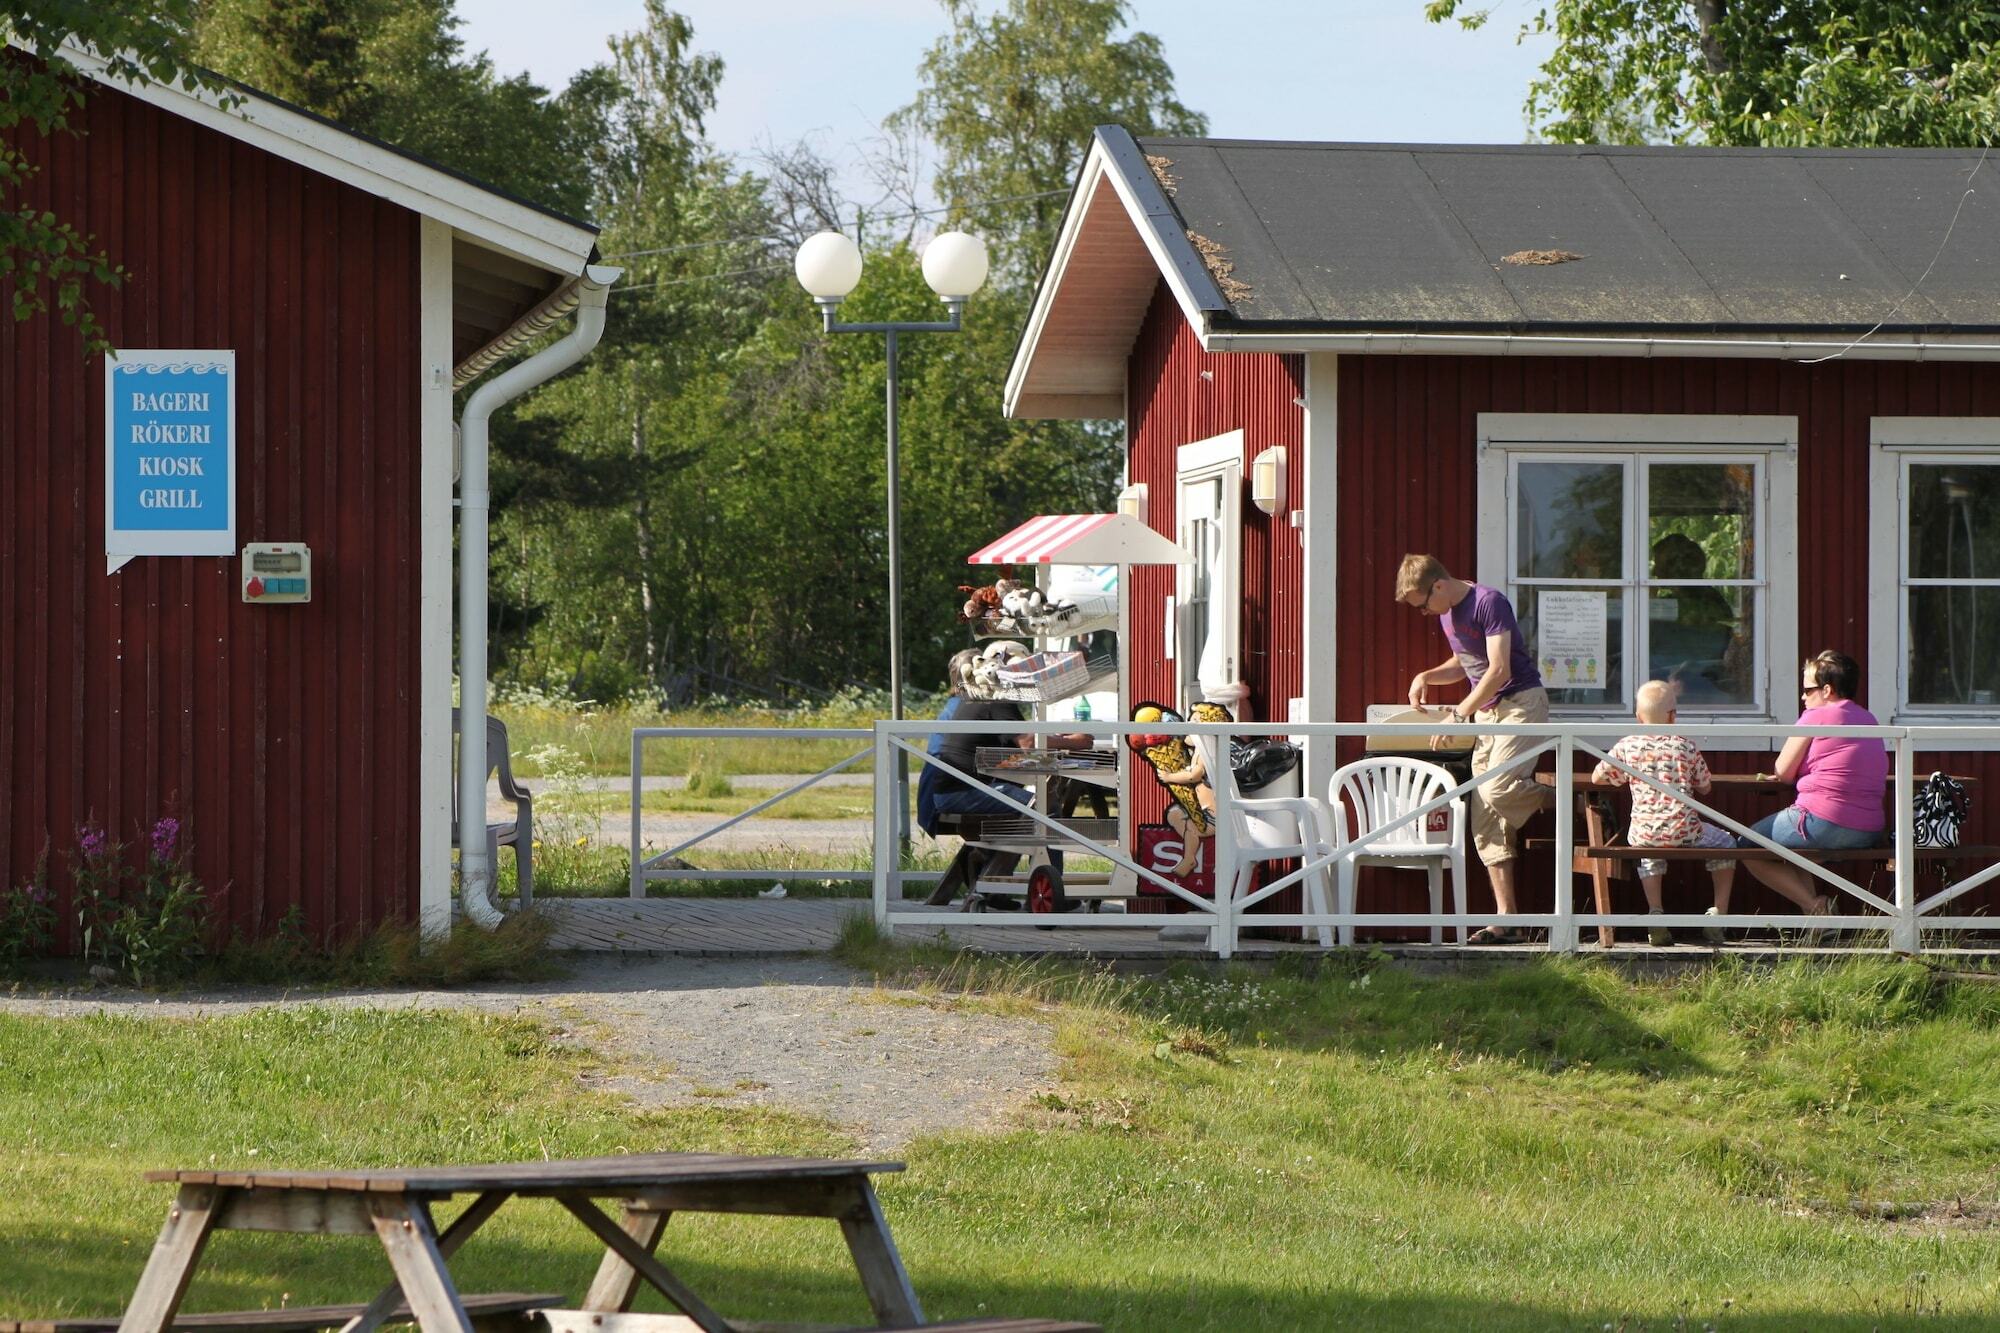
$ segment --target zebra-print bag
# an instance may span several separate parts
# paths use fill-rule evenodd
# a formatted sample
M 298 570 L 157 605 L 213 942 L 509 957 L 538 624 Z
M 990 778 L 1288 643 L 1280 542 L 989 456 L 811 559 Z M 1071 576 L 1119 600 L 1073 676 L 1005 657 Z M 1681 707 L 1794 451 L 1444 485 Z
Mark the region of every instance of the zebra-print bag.
M 1968 799 L 1963 784 L 1940 772 L 1935 772 L 1915 791 L 1913 803 L 1915 845 L 1919 847 L 1953 847 L 1959 844 L 1960 829 L 1968 811 Z

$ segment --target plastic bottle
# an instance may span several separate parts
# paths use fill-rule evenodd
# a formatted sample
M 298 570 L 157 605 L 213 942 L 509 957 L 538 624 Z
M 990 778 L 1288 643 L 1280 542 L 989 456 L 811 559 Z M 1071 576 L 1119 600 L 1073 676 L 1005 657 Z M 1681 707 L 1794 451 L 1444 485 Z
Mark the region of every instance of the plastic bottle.
M 1074 711 L 1074 718 L 1078 721 L 1091 721 L 1092 714 L 1087 695 L 1079 696 Z

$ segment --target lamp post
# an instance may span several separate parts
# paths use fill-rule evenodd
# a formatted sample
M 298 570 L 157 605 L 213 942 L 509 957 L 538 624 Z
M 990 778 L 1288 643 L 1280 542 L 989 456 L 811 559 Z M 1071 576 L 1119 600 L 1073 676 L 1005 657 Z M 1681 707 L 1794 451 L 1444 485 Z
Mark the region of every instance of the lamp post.
M 887 359 L 886 404 L 886 483 L 890 689 L 893 720 L 903 719 L 898 432 L 898 338 L 903 333 L 961 331 L 965 301 L 984 284 L 989 268 L 984 242 L 965 232 L 945 232 L 934 237 L 923 252 L 922 269 L 926 282 L 946 304 L 950 317 L 945 321 L 841 323 L 837 319 L 838 305 L 859 283 L 864 260 L 856 242 L 841 232 L 828 230 L 807 238 L 795 255 L 795 275 L 819 306 L 827 333 L 879 333 L 885 335 Z M 907 755 L 897 752 L 896 828 L 900 847 L 908 846 Z

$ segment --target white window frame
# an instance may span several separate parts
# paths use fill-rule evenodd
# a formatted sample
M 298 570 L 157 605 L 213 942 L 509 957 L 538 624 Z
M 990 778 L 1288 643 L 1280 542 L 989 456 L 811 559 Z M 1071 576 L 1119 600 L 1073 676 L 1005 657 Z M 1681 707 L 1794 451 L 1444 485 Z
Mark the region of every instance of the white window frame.
M 1754 706 L 1682 712 L 1683 722 L 1792 722 L 1796 716 L 1788 683 L 1798 657 L 1797 570 L 1797 417 L 1706 414 L 1480 413 L 1477 418 L 1479 500 L 1477 558 L 1479 581 L 1514 596 L 1511 553 L 1514 549 L 1514 478 L 1518 461 L 1614 457 L 1624 463 L 1628 511 L 1645 499 L 1642 460 L 1658 462 L 1665 456 L 1716 462 L 1755 462 L 1763 479 L 1758 538 L 1758 579 L 1764 593 L 1754 651 L 1753 679 L 1762 697 Z M 1645 613 L 1636 596 L 1643 560 L 1644 524 L 1628 521 L 1623 573 L 1614 580 L 1548 580 L 1552 586 L 1615 583 L 1627 586 L 1627 618 Z M 1556 705 L 1551 715 L 1579 720 L 1629 717 L 1630 693 L 1642 681 L 1643 664 L 1628 660 L 1625 701 L 1599 706 Z M 1711 749 L 1769 750 L 1776 747 L 1767 740 L 1712 742 Z M 1637 625 L 1628 630 L 1636 643 Z
M 1242 679 L 1241 622 L 1242 590 L 1241 532 L 1242 483 L 1245 433 L 1239 429 L 1180 446 L 1176 452 L 1175 510 L 1177 539 L 1186 545 L 1188 515 L 1185 497 L 1188 487 L 1219 481 L 1223 512 L 1219 524 L 1223 558 L 1223 578 L 1210 591 L 1209 603 L 1223 647 L 1229 684 Z M 1176 597 L 1170 606 L 1169 632 L 1176 663 L 1175 673 L 1179 706 L 1184 714 L 1201 698 L 1196 663 L 1178 661 L 1184 640 L 1178 618 L 1190 608 L 1195 570 L 1191 563 L 1176 566 Z
M 1871 419 L 1870 484 L 1869 634 L 1864 693 L 1880 699 L 1874 710 L 1886 725 L 1953 725 L 2000 720 L 1994 707 L 1981 705 L 1915 704 L 1910 703 L 1906 644 L 1908 573 L 1907 475 L 1910 466 L 1958 461 L 2000 466 L 2000 417 L 1878 417 Z M 1957 750 L 2000 749 L 2000 742 L 1952 743 Z M 1882 687 L 1892 681 L 1893 694 Z

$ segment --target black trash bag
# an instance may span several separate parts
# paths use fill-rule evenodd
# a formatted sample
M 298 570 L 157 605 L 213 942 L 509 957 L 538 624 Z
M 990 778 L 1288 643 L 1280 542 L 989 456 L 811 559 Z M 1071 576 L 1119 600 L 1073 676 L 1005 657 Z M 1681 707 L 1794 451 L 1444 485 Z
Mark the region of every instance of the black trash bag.
M 1257 738 L 1231 742 L 1231 768 L 1238 790 L 1247 794 L 1279 780 L 1296 768 L 1301 758 L 1299 748 L 1286 741 L 1274 738 Z

